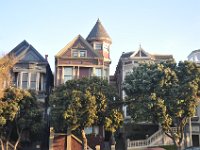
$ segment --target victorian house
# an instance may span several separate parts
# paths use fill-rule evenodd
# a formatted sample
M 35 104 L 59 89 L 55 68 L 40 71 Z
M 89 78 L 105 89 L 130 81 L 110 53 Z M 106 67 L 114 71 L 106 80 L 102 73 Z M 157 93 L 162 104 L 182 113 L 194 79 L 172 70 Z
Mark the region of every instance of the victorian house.
M 110 59 L 110 46 L 112 43 L 112 41 L 99 19 L 98 19 L 96 23 L 85 40 L 81 35 L 78 35 L 63 48 L 55 55 L 55 86 L 62 84 L 69 80 L 82 78 L 86 77 L 91 78 L 89 77 L 96 76 L 105 79 L 109 81 L 109 73 L 111 60 Z M 103 140 L 105 136 L 103 128 L 104 127 L 96 126 L 85 129 L 87 134 L 91 134 L 96 136 L 88 138 L 88 144 L 93 150 L 96 145 L 100 145 L 101 149 L 103 149 Z M 80 148 L 80 144 L 77 139 L 72 135 L 67 135 L 67 143 L 63 144 L 63 140 L 59 141 L 59 138 L 62 138 L 62 136 L 53 137 L 55 138 L 51 147 L 54 149 L 57 147 L 63 148 L 62 145 L 66 145 L 67 149 L 71 149 L 75 150 Z M 73 145 L 73 148 L 70 146 Z
M 91 31 L 86 39 L 85 39 L 80 35 L 77 36 L 62 49 L 56 54 L 55 59 L 55 85 L 57 85 L 62 84 L 68 80 L 75 79 L 77 79 L 85 77 L 97 76 L 109 80 L 109 67 L 111 62 L 110 57 L 110 46 L 112 42 L 111 39 L 102 25 L 99 19 L 96 23 L 95 25 Z
M 144 122 L 132 123 L 131 120 L 129 113 L 128 105 L 124 105 L 122 109 L 124 113 L 124 118 L 125 118 L 123 127 L 120 134 L 122 135 L 124 143 L 123 149 L 134 149 L 134 148 L 138 149 L 142 149 L 141 146 L 146 147 L 151 145 L 152 146 L 156 144 L 156 143 L 153 142 L 158 142 L 157 145 L 161 140 L 165 138 L 158 126 L 150 123 Z M 122 54 L 119 60 L 114 76 L 119 94 L 122 99 L 125 99 L 126 95 L 124 91 L 123 90 L 123 83 L 125 79 L 126 75 L 127 75 L 133 71 L 133 68 L 139 66 L 139 64 L 151 62 L 159 63 L 163 61 L 173 60 L 173 56 L 171 55 L 149 54 L 151 53 L 146 52 L 140 45 L 138 50 L 124 53 L 124 51 Z M 161 136 L 156 136 L 159 134 Z
M 116 69 L 114 76 L 115 80 L 116 80 L 117 88 L 121 98 L 124 99 L 126 95 L 125 96 L 125 92 L 122 89 L 122 85 L 124 81 L 125 77 L 128 73 L 132 72 L 133 68 L 133 67 L 137 67 L 139 64 L 143 63 L 152 62 L 159 63 L 163 61 L 172 60 L 173 60 L 173 56 L 171 55 L 149 54 L 151 53 L 146 52 L 140 45 L 138 50 L 124 53 L 123 51 L 122 55 L 121 55 L 118 63 Z M 124 106 L 123 109 L 124 113 L 124 117 L 126 118 L 130 118 L 128 114 L 127 107 L 128 106 Z
M 15 57 L 17 61 L 15 65 L 13 67 L 11 71 L 12 82 L 13 86 L 23 89 L 30 89 L 35 91 L 38 102 L 40 105 L 44 113 L 44 115 L 46 115 L 47 105 L 48 99 L 50 92 L 53 87 L 53 75 L 49 64 L 47 58 L 48 57 L 46 54 L 45 58 L 31 45 L 26 41 L 24 40 L 19 44 L 12 50 L 7 54 Z

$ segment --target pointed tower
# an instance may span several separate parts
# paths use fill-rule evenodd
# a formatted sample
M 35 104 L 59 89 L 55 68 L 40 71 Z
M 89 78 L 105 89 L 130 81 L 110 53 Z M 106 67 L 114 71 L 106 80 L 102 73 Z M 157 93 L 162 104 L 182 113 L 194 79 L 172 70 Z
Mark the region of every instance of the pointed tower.
M 94 49 L 96 51 L 102 56 L 103 56 L 105 61 L 110 62 L 111 62 L 110 57 L 110 45 L 112 44 L 112 40 L 101 23 L 99 19 L 98 19 L 95 25 L 91 31 L 86 39 L 91 45 Z

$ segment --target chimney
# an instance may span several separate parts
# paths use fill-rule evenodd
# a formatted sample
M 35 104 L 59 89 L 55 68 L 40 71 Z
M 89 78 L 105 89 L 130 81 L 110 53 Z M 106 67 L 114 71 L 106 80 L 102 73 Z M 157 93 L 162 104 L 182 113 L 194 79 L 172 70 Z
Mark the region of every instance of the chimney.
M 48 61 L 48 54 L 45 55 L 45 60 Z

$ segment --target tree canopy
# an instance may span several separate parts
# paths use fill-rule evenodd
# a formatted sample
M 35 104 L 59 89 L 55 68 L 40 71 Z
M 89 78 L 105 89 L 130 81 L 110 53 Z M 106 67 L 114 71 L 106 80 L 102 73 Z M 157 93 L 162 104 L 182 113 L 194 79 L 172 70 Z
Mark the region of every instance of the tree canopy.
M 199 103 L 199 98 L 200 68 L 196 64 L 191 62 L 186 61 L 184 62 L 180 62 L 177 64 L 174 62 L 164 62 L 157 64 L 156 63 L 142 64 L 138 67 L 133 69 L 133 70 L 130 74 L 126 76 L 124 84 L 124 89 L 126 93 L 127 97 L 127 101 L 129 105 L 130 112 L 132 119 L 137 120 L 149 120 L 160 123 L 165 133 L 173 139 L 174 143 L 179 148 L 183 142 L 183 134 L 184 128 L 189 118 L 195 115 L 196 108 Z M 176 126 L 176 132 L 173 132 L 171 126 Z
M 26 129 L 34 138 L 34 135 L 36 135 L 40 134 L 44 125 L 42 117 L 42 113 L 39 108 L 36 100 L 35 93 L 33 92 L 12 87 L 7 89 L 6 89 L 3 96 L 0 100 L 0 137 L 2 145 L 3 145 L 3 141 L 5 143 L 10 140 L 15 141 L 15 149 L 16 149 L 21 139 L 22 134 Z M 14 136 L 12 140 L 10 138 L 12 134 L 15 135 L 15 132 L 17 136 Z
M 66 83 L 55 88 L 54 92 L 51 96 L 50 104 L 52 109 L 52 124 L 56 131 L 62 130 L 60 131 L 65 132 L 68 130 L 75 130 L 79 129 L 80 131 L 84 132 L 84 128 L 89 127 L 93 125 L 105 125 L 106 129 L 113 132 L 122 124 L 123 117 L 121 112 L 118 106 L 117 107 L 117 102 L 120 101 L 115 91 L 108 83 L 107 81 L 96 77 L 90 78 L 91 79 L 86 78 L 75 80 L 70 80 L 66 82 Z M 84 139 L 84 133 L 82 133 Z
M 10 71 L 13 66 L 16 62 L 16 59 L 12 56 L 3 56 L 1 57 L 0 58 L 0 97 L 4 96 L 3 95 L 3 92 L 6 87 L 7 89 L 10 83 L 11 78 L 10 75 Z

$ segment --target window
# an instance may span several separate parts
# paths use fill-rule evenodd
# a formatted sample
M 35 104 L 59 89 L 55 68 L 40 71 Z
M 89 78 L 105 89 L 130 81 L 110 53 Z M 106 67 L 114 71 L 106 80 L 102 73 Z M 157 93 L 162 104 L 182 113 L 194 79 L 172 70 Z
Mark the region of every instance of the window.
M 96 73 L 95 73 L 97 77 L 101 77 L 102 75 L 102 69 L 98 68 L 96 68 Z
M 36 78 L 37 74 L 35 73 L 31 73 L 30 84 L 30 89 L 36 89 Z
M 105 43 L 103 45 L 103 49 L 105 50 L 109 50 L 109 45 Z
M 86 51 L 81 50 L 79 53 L 80 53 L 80 57 L 86 57 Z
M 18 81 L 19 83 L 18 76 L 18 72 L 14 72 L 13 77 L 13 86 L 18 87 Z
M 74 58 L 81 57 L 86 57 L 87 53 L 87 51 L 85 50 L 73 50 L 72 55 L 72 57 L 76 57 Z
M 100 50 L 102 49 L 102 44 L 100 43 L 95 43 L 95 48 L 93 49 Z
M 65 67 L 64 70 L 64 82 L 69 81 L 67 80 L 72 80 L 73 78 L 72 74 L 73 76 L 73 71 L 72 67 Z
M 22 76 L 22 87 L 23 89 L 27 89 L 28 87 L 28 73 L 23 73 Z
M 78 57 L 78 51 L 73 51 L 73 57 Z

